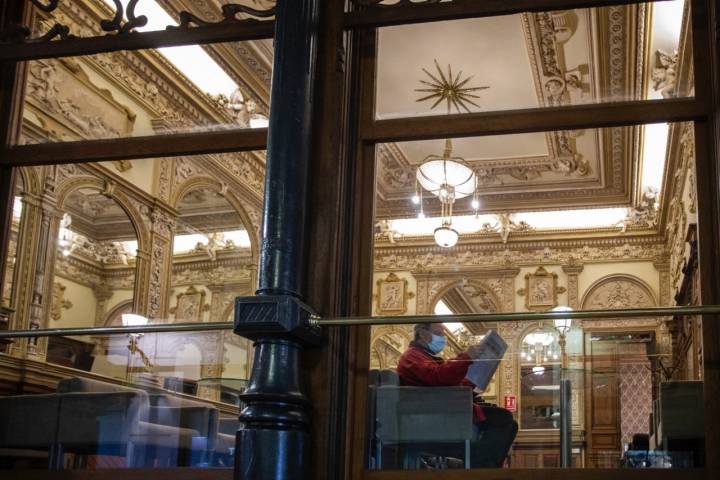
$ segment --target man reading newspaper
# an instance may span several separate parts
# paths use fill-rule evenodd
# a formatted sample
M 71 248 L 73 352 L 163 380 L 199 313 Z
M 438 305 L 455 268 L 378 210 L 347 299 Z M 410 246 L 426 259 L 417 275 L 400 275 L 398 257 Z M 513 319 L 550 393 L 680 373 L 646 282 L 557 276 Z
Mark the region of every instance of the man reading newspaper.
M 402 384 L 410 386 L 449 386 L 466 385 L 471 388 L 486 388 L 499 363 L 507 347 L 503 339 L 492 330 L 480 343 L 470 346 L 467 351 L 447 361 L 437 355 L 445 348 L 446 339 L 442 323 L 431 324 L 418 324 L 414 326 L 414 338 L 409 347 L 400 358 L 397 369 Z M 518 426 L 510 412 L 502 408 L 483 406 L 474 403 L 473 418 L 475 438 L 471 446 L 471 467 L 476 468 L 502 466 L 517 432 Z

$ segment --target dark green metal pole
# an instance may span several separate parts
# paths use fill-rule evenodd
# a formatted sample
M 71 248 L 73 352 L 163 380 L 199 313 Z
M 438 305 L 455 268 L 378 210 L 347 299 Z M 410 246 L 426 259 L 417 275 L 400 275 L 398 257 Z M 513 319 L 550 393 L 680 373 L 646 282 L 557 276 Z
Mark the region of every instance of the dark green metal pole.
M 300 480 L 308 477 L 306 469 L 309 446 L 310 402 L 303 389 L 300 367 L 300 354 L 302 347 L 319 343 L 319 328 L 310 324 L 311 309 L 301 302 L 301 276 L 306 220 L 313 91 L 316 58 L 317 0 L 277 0 L 274 58 L 264 200 L 262 241 L 259 271 L 259 288 L 256 296 L 236 299 L 235 333 L 254 340 L 254 362 L 248 386 L 241 397 L 246 406 L 239 416 L 243 426 L 237 433 L 235 472 L 235 480 Z

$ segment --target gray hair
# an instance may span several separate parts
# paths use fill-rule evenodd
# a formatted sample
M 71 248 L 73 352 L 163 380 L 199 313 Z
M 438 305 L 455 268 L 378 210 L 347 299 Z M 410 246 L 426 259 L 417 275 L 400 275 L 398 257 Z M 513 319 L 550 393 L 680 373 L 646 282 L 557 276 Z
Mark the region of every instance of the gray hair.
M 431 324 L 419 323 L 421 324 L 415 324 L 413 328 L 413 336 L 414 340 L 419 340 L 420 338 L 420 332 L 423 331 L 430 331 L 430 328 Z

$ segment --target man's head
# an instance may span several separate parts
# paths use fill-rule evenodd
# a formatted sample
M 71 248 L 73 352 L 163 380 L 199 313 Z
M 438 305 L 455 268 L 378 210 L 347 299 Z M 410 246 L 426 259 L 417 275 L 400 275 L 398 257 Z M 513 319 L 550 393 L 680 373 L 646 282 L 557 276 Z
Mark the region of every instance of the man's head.
M 430 324 L 416 324 L 414 327 L 414 340 L 429 349 L 434 353 L 439 353 L 444 349 L 446 341 L 445 333 L 442 323 L 432 323 Z

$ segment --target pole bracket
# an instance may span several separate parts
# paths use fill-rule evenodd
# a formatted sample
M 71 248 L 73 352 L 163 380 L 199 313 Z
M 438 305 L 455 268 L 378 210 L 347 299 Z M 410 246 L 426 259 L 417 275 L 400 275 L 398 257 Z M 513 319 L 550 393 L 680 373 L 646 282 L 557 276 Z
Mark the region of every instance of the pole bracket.
M 235 306 L 234 333 L 246 338 L 253 340 L 270 337 L 291 338 L 299 341 L 306 346 L 319 346 L 321 342 L 321 328 L 316 321 L 318 315 L 313 309 L 295 297 L 288 295 L 258 295 L 258 296 L 236 297 Z

